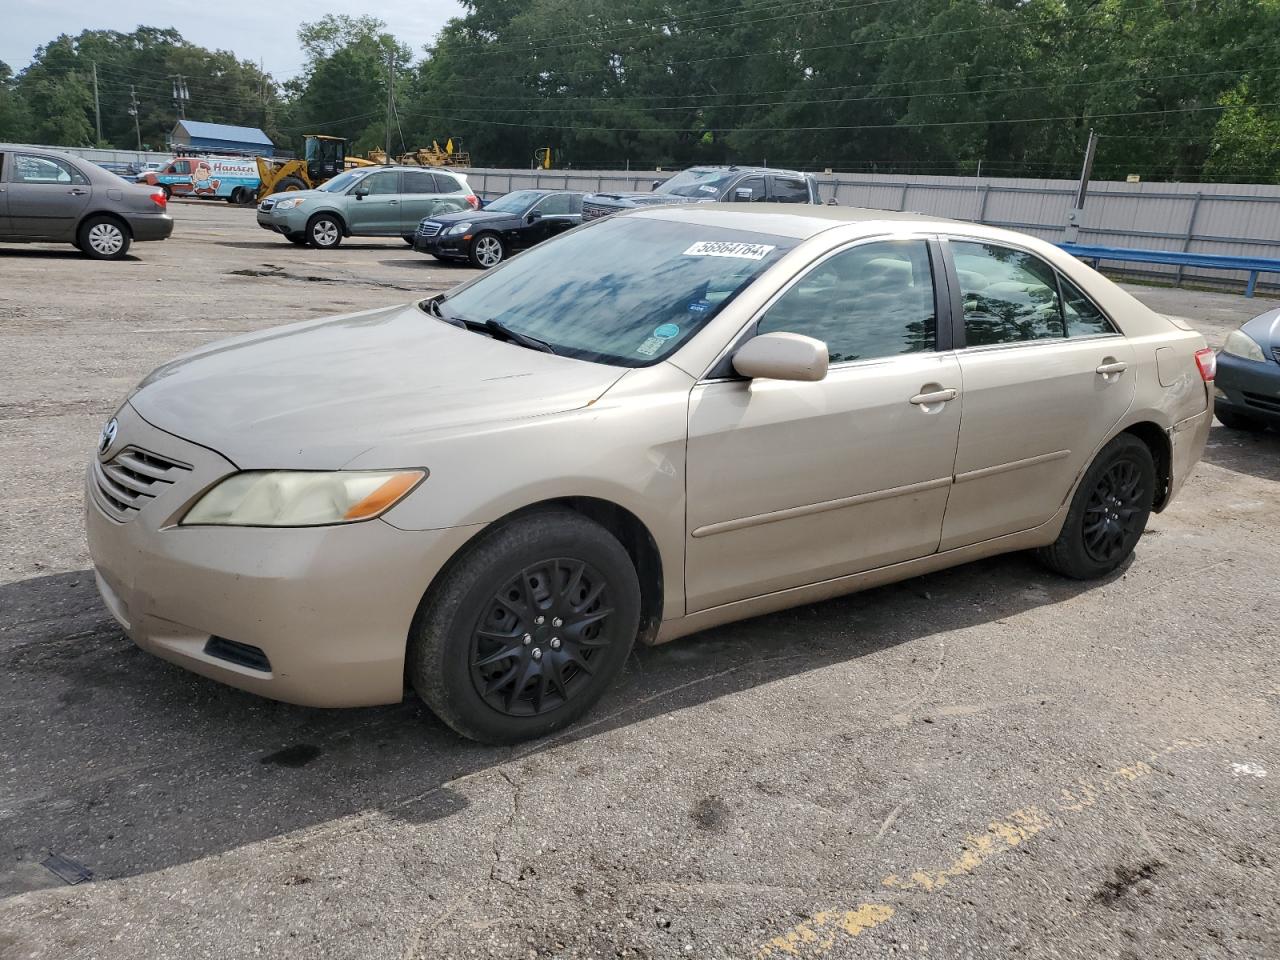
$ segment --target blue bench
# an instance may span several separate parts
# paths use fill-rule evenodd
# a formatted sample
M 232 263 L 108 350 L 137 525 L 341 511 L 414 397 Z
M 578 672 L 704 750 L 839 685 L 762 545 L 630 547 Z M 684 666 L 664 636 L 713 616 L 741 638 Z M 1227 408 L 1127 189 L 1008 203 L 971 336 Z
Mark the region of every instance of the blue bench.
M 1058 243 L 1059 247 L 1079 259 L 1091 261 L 1096 270 L 1100 260 L 1110 260 L 1241 271 L 1249 272 L 1245 296 L 1253 298 L 1259 272 L 1280 273 L 1280 259 L 1129 248 L 1071 243 Z

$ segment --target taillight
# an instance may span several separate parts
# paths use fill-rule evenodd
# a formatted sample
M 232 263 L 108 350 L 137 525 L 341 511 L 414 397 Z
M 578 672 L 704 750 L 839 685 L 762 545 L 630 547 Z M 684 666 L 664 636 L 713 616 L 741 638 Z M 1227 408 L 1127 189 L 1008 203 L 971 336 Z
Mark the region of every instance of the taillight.
M 167 199 L 163 191 L 157 190 L 149 195 L 151 200 L 156 206 L 162 210 L 166 209 L 167 205 Z
M 1217 354 L 1210 348 L 1203 348 L 1195 352 L 1195 361 L 1203 381 L 1208 382 L 1214 381 L 1216 376 Z
M 468 195 L 467 200 L 472 209 L 480 209 L 480 202 L 478 196 L 474 195 Z

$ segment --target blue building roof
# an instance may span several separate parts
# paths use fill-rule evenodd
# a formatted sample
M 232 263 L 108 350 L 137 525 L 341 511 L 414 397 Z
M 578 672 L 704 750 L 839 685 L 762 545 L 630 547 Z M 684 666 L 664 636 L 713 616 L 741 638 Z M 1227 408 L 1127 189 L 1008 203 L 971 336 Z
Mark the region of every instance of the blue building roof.
M 183 119 L 176 125 L 186 132 L 189 137 L 194 138 L 273 146 L 272 142 L 262 130 L 254 128 L 196 121 Z

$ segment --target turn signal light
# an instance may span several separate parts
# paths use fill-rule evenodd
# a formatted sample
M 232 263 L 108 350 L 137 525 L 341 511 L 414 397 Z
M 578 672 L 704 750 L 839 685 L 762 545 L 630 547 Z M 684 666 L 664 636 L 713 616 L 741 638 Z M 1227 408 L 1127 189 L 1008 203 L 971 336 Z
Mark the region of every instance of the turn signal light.
M 167 199 L 163 191 L 158 190 L 150 194 L 150 199 L 156 206 L 162 210 L 166 209 L 167 205 Z
M 1202 348 L 1195 353 L 1195 361 L 1202 380 L 1206 382 L 1213 382 L 1216 376 L 1216 353 L 1210 348 Z

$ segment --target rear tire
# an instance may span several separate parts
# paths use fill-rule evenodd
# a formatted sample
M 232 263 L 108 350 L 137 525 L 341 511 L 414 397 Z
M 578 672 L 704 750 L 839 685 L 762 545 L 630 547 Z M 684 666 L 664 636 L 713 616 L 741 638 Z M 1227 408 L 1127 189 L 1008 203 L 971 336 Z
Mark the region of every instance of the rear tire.
M 1215 415 L 1219 422 L 1230 429 L 1249 432 L 1263 432 L 1267 426 L 1261 421 L 1243 414 L 1222 410 L 1215 410 Z
M 131 244 L 131 236 L 127 227 L 111 217 L 98 216 L 88 218 L 80 227 L 77 233 L 76 245 L 88 258 L 100 260 L 118 260 L 124 258 Z
M 307 189 L 306 183 L 298 177 L 285 177 L 277 183 L 275 188 L 271 193 L 295 192 Z
M 509 743 L 544 736 L 573 722 L 595 703 L 624 666 L 638 632 L 641 593 L 636 571 L 626 550 L 603 526 L 566 510 L 545 510 L 519 517 L 484 534 L 455 561 L 425 597 L 410 630 L 407 668 L 413 688 L 439 718 L 463 736 L 488 743 Z
M 167 202 L 172 198 L 172 191 L 169 185 L 161 185 L 161 190 Z
M 1122 433 L 1104 447 L 1087 470 L 1074 496 L 1061 532 L 1054 543 L 1039 550 L 1036 555 L 1049 568 L 1066 577 L 1083 580 L 1105 577 L 1127 560 L 1141 537 L 1154 504 L 1156 475 L 1152 454 L 1144 442 L 1132 434 Z
M 343 235 L 342 225 L 334 216 L 327 214 L 318 214 L 309 221 L 306 230 L 307 241 L 315 248 L 323 250 L 329 250 L 336 249 L 342 241 Z

